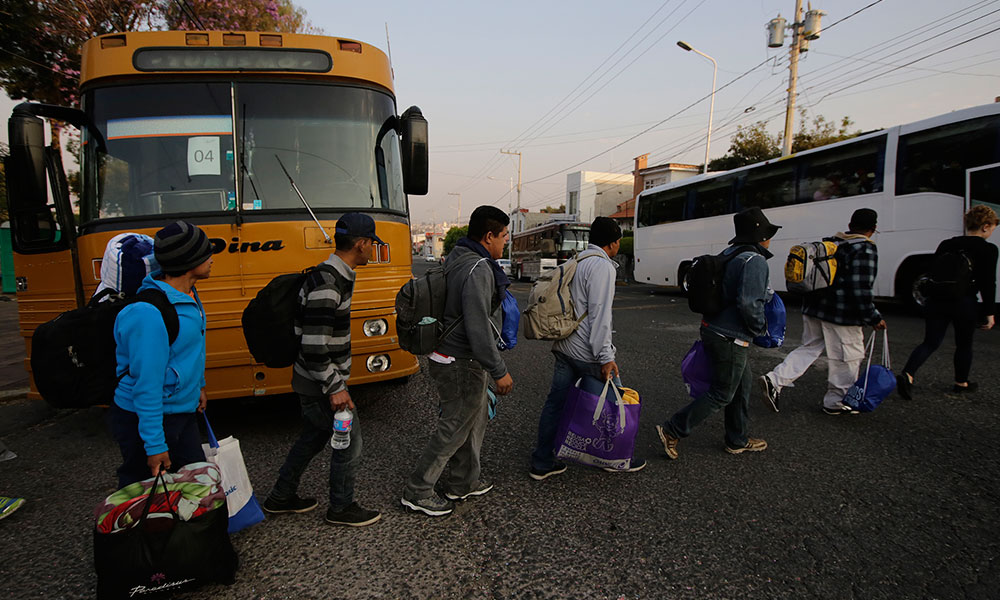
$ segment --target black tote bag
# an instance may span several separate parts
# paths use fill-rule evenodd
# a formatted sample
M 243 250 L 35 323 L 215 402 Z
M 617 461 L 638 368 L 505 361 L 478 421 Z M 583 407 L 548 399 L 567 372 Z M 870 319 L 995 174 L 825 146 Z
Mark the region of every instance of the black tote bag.
M 101 533 L 94 529 L 94 561 L 98 578 L 97 599 L 139 598 L 167 595 L 206 583 L 232 584 L 238 564 L 238 558 L 227 533 L 228 515 L 225 504 L 188 521 L 181 520 L 173 506 L 168 504 L 173 518 L 147 519 L 152 500 L 159 486 L 166 493 L 161 471 L 150 489 L 141 519 L 133 526 L 123 531 L 111 533 Z

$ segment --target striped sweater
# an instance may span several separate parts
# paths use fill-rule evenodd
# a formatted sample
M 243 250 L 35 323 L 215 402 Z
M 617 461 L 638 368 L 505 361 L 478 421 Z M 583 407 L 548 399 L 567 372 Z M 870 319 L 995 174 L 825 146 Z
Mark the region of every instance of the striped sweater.
M 295 334 L 301 336 L 301 347 L 293 369 L 292 388 L 298 394 L 309 396 L 329 395 L 346 389 L 346 383 L 350 375 L 351 361 L 350 321 L 351 301 L 355 279 L 355 271 L 334 253 L 322 264 L 330 268 L 320 268 L 312 271 L 299 296 L 302 313 L 295 325 Z

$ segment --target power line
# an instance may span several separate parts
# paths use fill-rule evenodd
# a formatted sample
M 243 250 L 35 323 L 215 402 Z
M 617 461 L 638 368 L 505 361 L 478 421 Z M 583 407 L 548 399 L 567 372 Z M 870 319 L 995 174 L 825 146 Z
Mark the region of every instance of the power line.
M 884 0 L 875 0 L 875 1 L 842 18 L 829 25 L 823 28 L 824 33 L 838 24 L 843 22 L 872 7 L 878 4 Z

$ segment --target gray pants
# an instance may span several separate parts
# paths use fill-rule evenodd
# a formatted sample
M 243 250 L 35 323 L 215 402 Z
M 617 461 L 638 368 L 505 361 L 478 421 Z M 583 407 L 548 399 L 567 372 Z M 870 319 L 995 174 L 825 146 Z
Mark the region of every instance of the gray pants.
M 434 487 L 444 470 L 446 465 L 450 466 L 450 472 L 443 484 L 446 491 L 461 495 L 473 490 L 477 486 L 480 473 L 480 452 L 488 419 L 487 396 L 488 375 L 476 360 L 458 359 L 453 363 L 445 365 L 429 361 L 429 374 L 435 382 L 439 392 L 441 413 L 438 419 L 437 426 L 406 485 L 403 496 L 410 500 L 418 500 L 434 495 Z

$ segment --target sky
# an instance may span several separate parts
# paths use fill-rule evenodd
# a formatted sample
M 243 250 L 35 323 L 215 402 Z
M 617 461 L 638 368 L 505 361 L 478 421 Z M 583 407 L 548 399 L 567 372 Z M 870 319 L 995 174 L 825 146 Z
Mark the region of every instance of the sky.
M 517 198 L 508 189 L 517 176 L 517 157 L 501 154 L 500 149 L 522 152 L 522 206 L 534 210 L 564 203 L 567 173 L 583 170 L 631 173 L 634 157 L 649 152 L 649 165 L 673 162 L 700 164 L 704 157 L 713 69 L 711 61 L 676 46 L 679 39 L 716 59 L 719 66 L 710 157 L 723 156 L 737 127 L 764 120 L 773 134 L 783 129 L 788 71 L 788 47 L 767 49 L 766 23 L 780 14 L 791 22 L 795 0 L 634 0 L 627 2 L 509 0 L 503 3 L 393 0 L 351 4 L 326 0 L 298 0 L 312 24 L 327 35 L 358 39 L 386 50 L 388 30 L 398 107 L 419 106 L 429 122 L 430 186 L 428 195 L 409 197 L 413 222 L 455 220 L 461 197 L 463 221 L 477 204 L 494 204 L 506 210 Z M 927 0 L 821 0 L 812 6 L 825 11 L 821 38 L 813 41 L 800 62 L 797 105 L 834 121 L 848 115 L 858 130 L 870 130 L 911 122 L 963 108 L 993 102 L 1000 90 L 1000 0 L 964 0 L 946 3 Z M 2 97 L 0 114 L 9 114 L 13 103 Z

